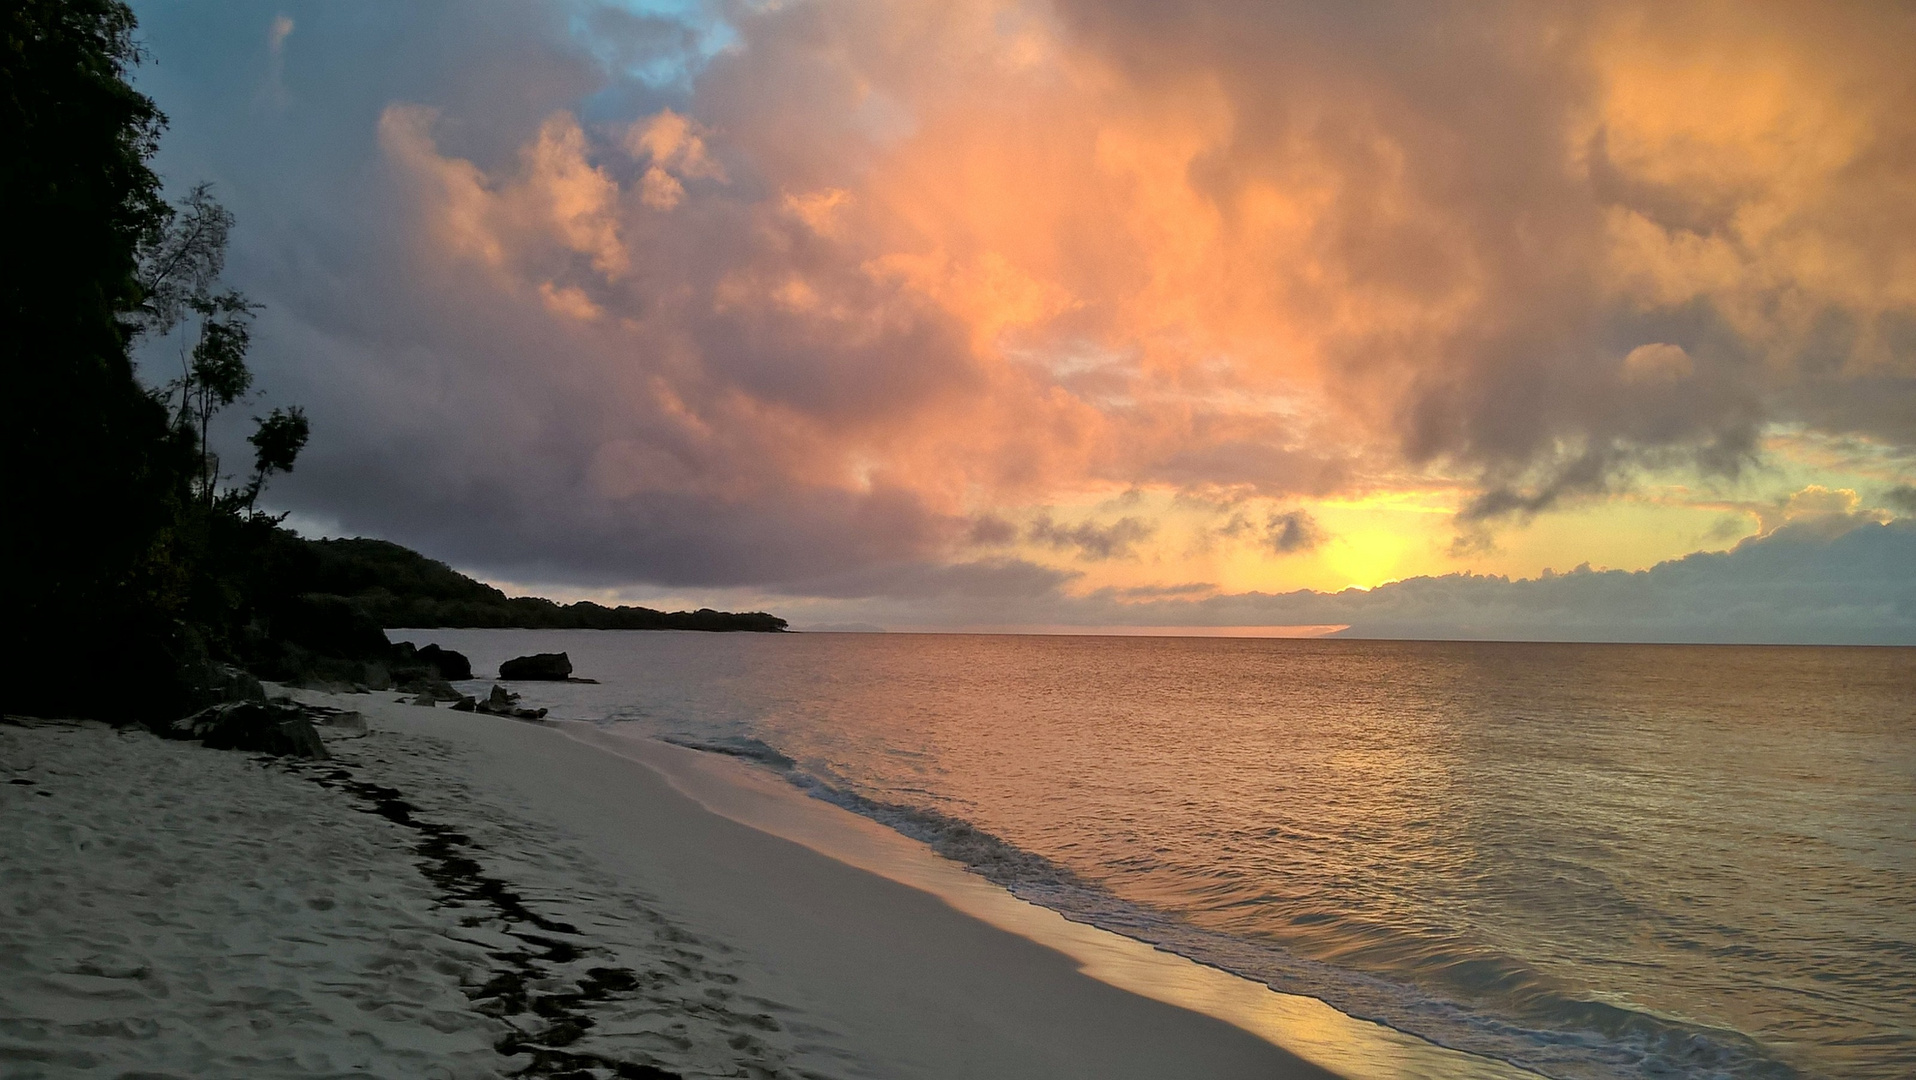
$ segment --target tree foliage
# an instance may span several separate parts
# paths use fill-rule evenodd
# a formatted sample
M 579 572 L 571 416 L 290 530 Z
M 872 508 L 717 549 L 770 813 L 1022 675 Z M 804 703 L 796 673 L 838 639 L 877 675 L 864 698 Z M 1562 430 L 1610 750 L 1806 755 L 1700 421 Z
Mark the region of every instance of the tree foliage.
M 309 423 L 302 408 L 295 406 L 288 408 L 274 408 L 267 417 L 257 419 L 256 431 L 247 439 L 255 450 L 254 474 L 244 493 L 246 510 L 252 512 L 268 478 L 274 473 L 291 472 L 298 456 L 308 440 L 310 433 Z
M 255 471 L 252 483 L 242 489 L 222 492 L 219 458 L 211 443 L 214 417 L 249 394 L 254 378 L 247 361 L 252 319 L 257 307 L 236 290 L 220 287 L 234 216 L 217 201 L 209 184 L 200 183 L 177 203 L 167 228 L 148 238 L 139 255 L 142 298 L 134 331 L 155 338 L 178 337 L 179 373 L 160 388 L 171 412 L 175 431 L 197 451 L 193 495 L 208 508 L 225 498 L 251 512 L 270 474 L 289 470 L 305 439 L 287 443 L 283 431 L 274 436 L 282 464 Z M 283 410 L 274 410 L 282 427 L 288 423 Z
M 134 316 L 144 298 L 137 271 L 141 246 L 164 231 L 170 214 L 148 161 L 166 121 L 154 104 L 127 84 L 126 75 L 138 58 L 132 12 L 111 0 L 13 0 L 0 8 L 0 235 L 0 359 L 8 388 L 0 403 L 10 515 L 5 580 L 7 611 L 29 638 L 9 654 L 9 676 L 60 677 L 76 665 L 62 657 L 76 639 L 127 657 L 152 654 L 180 597 L 167 555 L 184 461 L 165 412 L 136 381 L 127 351 Z
M 250 343 L 250 306 L 235 291 L 208 298 L 194 308 L 200 319 L 198 340 L 192 348 L 190 364 L 180 386 L 182 405 L 176 426 L 194 426 L 199 459 L 198 492 L 201 501 L 210 506 L 217 500 L 219 475 L 218 457 L 211 445 L 211 425 L 216 414 L 244 397 L 252 387 L 253 375 L 245 360 Z
M 304 416 L 277 410 L 250 488 L 225 493 L 211 444 L 213 417 L 249 392 L 250 304 L 218 283 L 233 218 L 201 185 L 172 209 L 149 163 L 166 119 L 127 79 L 139 57 L 132 11 L 115 0 L 12 0 L 0 8 L 0 243 L 0 357 L 8 390 L 0 399 L 9 521 L 4 579 L 7 614 L 23 631 L 5 652 L 8 706 L 115 714 L 163 701 L 195 663 L 230 652 L 247 606 L 230 573 L 258 532 L 246 520 L 268 476 L 289 469 L 306 435 Z M 181 376 L 154 392 L 137 379 L 129 350 L 136 336 L 184 333 Z
M 284 578 L 303 594 L 337 596 L 348 601 L 380 627 L 417 629 L 461 627 L 500 628 L 739 631 L 772 632 L 786 630 L 786 620 L 763 612 L 736 613 L 711 610 L 667 612 L 636 606 L 610 607 L 586 601 L 563 605 L 539 597 L 514 597 L 397 544 L 373 539 L 298 540 L 299 550 L 284 553 Z
M 139 277 L 143 294 L 139 310 L 141 330 L 164 337 L 179 325 L 196 305 L 211 295 L 223 271 L 229 235 L 235 223 L 234 216 L 213 198 L 210 183 L 199 183 L 170 212 L 168 227 L 149 237 L 140 253 Z

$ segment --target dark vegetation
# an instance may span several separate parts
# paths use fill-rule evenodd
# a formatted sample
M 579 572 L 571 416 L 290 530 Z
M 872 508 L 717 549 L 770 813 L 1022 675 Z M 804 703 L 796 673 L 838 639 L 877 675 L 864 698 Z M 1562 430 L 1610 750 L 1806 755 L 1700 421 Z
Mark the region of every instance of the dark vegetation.
M 399 546 L 371 540 L 307 541 L 257 509 L 270 478 L 293 469 L 310 431 L 298 407 L 277 406 L 254 418 L 251 465 L 236 484 L 211 446 L 216 417 L 254 397 L 247 359 L 254 305 L 220 282 L 232 217 L 202 185 L 171 206 L 150 166 L 166 118 L 126 80 L 139 55 L 132 12 L 117 0 L 13 0 L 0 8 L 0 361 L 8 390 L 0 402 L 7 494 L 5 609 L 14 631 L 3 650 L 5 709 L 165 722 L 217 697 L 237 665 L 273 679 L 321 678 L 372 683 L 427 669 L 408 646 L 391 646 L 381 627 L 501 626 L 776 630 L 784 622 L 766 614 L 674 613 L 508 597 Z M 130 355 L 143 339 L 151 354 L 177 351 L 178 365 L 158 386 L 141 382 Z
M 514 628 L 737 631 L 778 631 L 786 628 L 786 620 L 766 613 L 733 613 L 710 610 L 667 612 L 636 606 L 608 607 L 588 601 L 563 605 L 538 597 L 512 597 L 402 546 L 386 541 L 365 539 L 307 541 L 300 558 L 307 591 L 347 597 L 383 628 Z

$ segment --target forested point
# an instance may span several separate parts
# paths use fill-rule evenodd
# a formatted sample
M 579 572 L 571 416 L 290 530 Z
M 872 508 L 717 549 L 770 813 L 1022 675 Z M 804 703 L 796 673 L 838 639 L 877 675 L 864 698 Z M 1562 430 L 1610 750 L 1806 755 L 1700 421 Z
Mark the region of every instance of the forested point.
M 786 620 L 764 612 L 736 613 L 706 610 L 667 612 L 639 606 L 609 607 L 586 600 L 564 605 L 539 597 L 513 597 L 396 543 L 374 539 L 294 540 L 302 547 L 287 557 L 299 565 L 288 568 L 287 577 L 297 582 L 304 593 L 344 598 L 383 628 L 502 628 L 777 632 L 787 629 Z

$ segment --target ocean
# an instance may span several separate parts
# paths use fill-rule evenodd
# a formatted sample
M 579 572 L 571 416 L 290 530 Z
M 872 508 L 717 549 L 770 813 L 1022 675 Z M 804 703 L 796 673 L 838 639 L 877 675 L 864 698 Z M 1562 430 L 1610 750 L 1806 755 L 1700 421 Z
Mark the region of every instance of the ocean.
M 1558 1077 L 1893 1078 L 1916 1076 L 1916 649 L 1094 637 L 437 630 L 392 634 L 463 650 L 482 671 L 515 654 L 565 650 L 592 684 L 516 684 L 531 705 L 757 763 L 800 788 L 917 838 L 1027 901 L 1444 1046 Z

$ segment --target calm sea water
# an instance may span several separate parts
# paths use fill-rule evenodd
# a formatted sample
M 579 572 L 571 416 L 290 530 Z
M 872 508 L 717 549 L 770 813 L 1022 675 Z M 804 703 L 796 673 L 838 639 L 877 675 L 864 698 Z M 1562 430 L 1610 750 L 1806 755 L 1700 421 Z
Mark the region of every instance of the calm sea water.
M 630 724 L 685 745 L 752 758 L 809 790 L 923 839 L 1022 896 L 1086 921 L 1447 1045 L 1564 1078 L 1660 1076 L 1909 1078 L 1916 1075 L 1916 650 L 1050 637 L 442 631 L 396 635 L 465 649 L 482 668 L 519 652 L 564 649 L 597 685 L 519 686 L 561 716 Z

